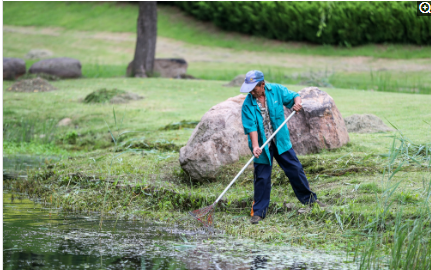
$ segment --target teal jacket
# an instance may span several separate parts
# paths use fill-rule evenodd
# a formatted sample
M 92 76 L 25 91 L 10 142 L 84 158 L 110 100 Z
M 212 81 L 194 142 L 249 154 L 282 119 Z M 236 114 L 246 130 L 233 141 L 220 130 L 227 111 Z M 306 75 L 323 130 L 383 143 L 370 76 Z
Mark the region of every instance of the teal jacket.
M 271 124 L 274 131 L 285 121 L 283 105 L 290 109 L 294 104 L 294 99 L 300 95 L 281 85 L 272 83 L 265 83 L 265 91 Z M 255 131 L 258 133 L 258 142 L 260 147 L 265 143 L 267 139 L 265 135 L 262 116 L 261 117 L 261 112 L 255 98 L 249 93 L 245 99 L 242 108 L 242 122 L 245 134 L 248 134 L 248 141 L 250 150 L 253 151 L 249 133 Z M 289 131 L 286 124 L 276 135 L 275 140 L 279 155 L 291 149 L 292 145 L 290 141 Z M 267 144 L 259 157 L 254 159 L 254 163 L 271 164 L 268 145 Z

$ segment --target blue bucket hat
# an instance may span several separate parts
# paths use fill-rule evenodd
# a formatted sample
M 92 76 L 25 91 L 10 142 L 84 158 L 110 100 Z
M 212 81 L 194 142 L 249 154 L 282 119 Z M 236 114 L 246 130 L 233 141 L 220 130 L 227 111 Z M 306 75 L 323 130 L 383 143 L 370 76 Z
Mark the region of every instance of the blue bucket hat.
M 264 76 L 262 72 L 257 70 L 254 70 L 247 72 L 245 80 L 240 89 L 240 92 L 244 93 L 248 93 L 252 91 L 257 84 L 259 82 L 264 81 Z

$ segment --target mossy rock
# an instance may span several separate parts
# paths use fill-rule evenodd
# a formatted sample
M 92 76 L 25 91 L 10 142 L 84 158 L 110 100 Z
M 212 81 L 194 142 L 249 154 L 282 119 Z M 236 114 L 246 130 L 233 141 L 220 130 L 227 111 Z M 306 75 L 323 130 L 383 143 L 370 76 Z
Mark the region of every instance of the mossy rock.
M 88 95 L 84 98 L 83 103 L 88 103 L 86 104 L 93 103 L 108 103 L 113 97 L 126 93 L 124 90 L 116 89 L 117 88 L 112 89 L 108 89 L 104 88 L 93 92 Z

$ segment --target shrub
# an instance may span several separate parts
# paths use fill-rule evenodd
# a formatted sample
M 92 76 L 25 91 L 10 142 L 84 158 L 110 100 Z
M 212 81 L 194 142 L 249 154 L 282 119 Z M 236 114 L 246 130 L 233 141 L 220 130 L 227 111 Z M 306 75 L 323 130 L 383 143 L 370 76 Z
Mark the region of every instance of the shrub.
M 240 1 L 212 2 L 199 1 L 195 2 L 180 2 L 173 2 L 186 12 L 200 20 L 211 21 L 219 27 L 226 30 L 233 31 L 285 41 L 306 41 L 321 44 L 339 44 L 349 46 L 370 43 L 409 43 L 421 45 L 431 44 L 431 21 L 429 17 L 416 17 L 416 2 L 359 2 L 294 2 L 272 1 L 244 2 Z

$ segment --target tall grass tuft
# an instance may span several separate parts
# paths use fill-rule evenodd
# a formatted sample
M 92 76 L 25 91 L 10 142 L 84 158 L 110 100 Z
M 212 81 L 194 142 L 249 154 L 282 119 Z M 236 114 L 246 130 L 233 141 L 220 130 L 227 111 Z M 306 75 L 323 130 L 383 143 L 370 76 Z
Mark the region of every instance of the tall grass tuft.
M 43 144 L 52 142 L 55 137 L 56 126 L 56 122 L 54 119 L 50 119 L 42 121 L 35 119 L 23 119 L 16 121 L 4 123 L 3 128 L 3 140 L 10 142 L 19 143 L 26 142 L 24 143 L 34 142 L 43 143 Z
M 120 132 L 120 131 L 124 118 L 124 114 L 121 120 L 117 123 L 117 116 L 116 118 L 115 108 L 113 108 L 113 115 L 115 130 L 113 132 L 107 122 L 105 121 L 107 127 L 113 141 L 115 145 L 111 156 L 109 168 L 108 178 L 105 179 L 106 181 L 103 204 L 101 211 L 100 221 L 99 225 L 99 229 L 102 230 L 104 213 L 105 213 L 105 209 L 108 193 L 110 193 L 109 188 L 111 182 L 109 180 L 111 179 L 112 173 L 113 162 L 116 160 L 120 162 L 123 160 L 118 157 L 127 153 L 140 151 L 133 149 L 127 148 L 123 151 L 119 150 L 120 145 L 119 140 L 126 134 L 130 131 Z M 118 177 L 114 184 L 115 187 L 120 179 Z M 116 136 L 113 134 L 116 133 Z
M 379 269 L 383 268 L 396 269 L 431 269 L 431 211 L 430 207 L 431 187 L 430 161 L 431 155 L 430 148 L 430 144 L 421 145 L 413 143 L 398 130 L 397 134 L 393 138 L 390 150 L 386 157 L 388 158 L 388 162 L 383 174 L 382 183 L 385 189 L 381 196 L 376 195 L 377 201 L 375 215 L 364 228 L 363 235 L 368 239 L 356 248 L 356 254 L 359 254 L 360 260 L 360 269 Z M 393 195 L 400 182 L 394 184 L 393 179 L 394 175 L 401 170 L 403 166 L 413 162 L 415 165 L 423 167 L 427 174 L 422 178 L 423 183 L 428 183 L 422 192 L 423 202 L 418 206 L 420 210 L 418 214 L 410 219 L 405 220 L 403 216 L 403 205 L 396 208 L 396 214 L 392 223 L 391 211 L 394 210 L 392 206 L 396 199 Z M 386 248 L 390 249 L 388 255 L 381 251 Z

